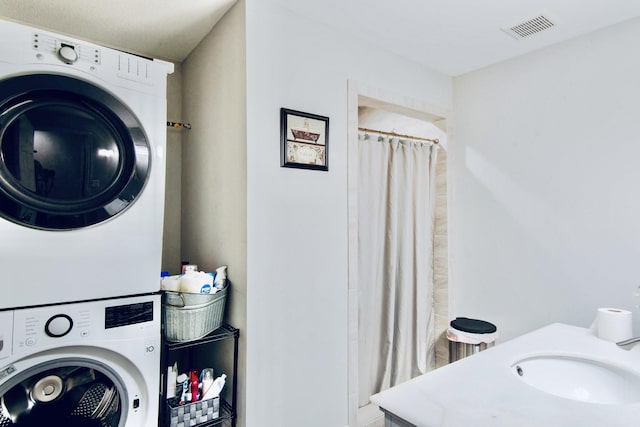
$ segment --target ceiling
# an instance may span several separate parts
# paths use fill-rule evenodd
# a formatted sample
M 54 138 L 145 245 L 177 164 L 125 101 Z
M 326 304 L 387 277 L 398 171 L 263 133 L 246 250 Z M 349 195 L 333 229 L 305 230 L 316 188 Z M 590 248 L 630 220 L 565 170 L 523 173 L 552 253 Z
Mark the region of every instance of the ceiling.
M 640 0 L 346 0 L 268 0 L 282 6 L 293 14 L 314 19 L 332 28 L 359 38 L 380 48 L 410 59 L 445 74 L 455 76 L 636 17 L 640 15 Z M 189 0 L 181 3 L 171 0 L 1 0 L 0 16 L 146 56 L 181 62 L 206 35 L 236 0 Z M 551 17 L 556 26 L 518 41 L 500 30 L 539 15 Z
M 181 63 L 237 0 L 190 0 L 179 2 L 172 0 L 0 0 L 0 16 L 16 21 L 115 48 L 147 56 Z
M 640 1 L 636 0 L 273 0 L 296 14 L 307 16 L 361 38 L 370 43 L 451 76 L 458 75 L 608 26 L 640 16 Z M 556 24 L 553 28 L 517 41 L 500 29 L 515 25 L 541 13 L 552 16 Z

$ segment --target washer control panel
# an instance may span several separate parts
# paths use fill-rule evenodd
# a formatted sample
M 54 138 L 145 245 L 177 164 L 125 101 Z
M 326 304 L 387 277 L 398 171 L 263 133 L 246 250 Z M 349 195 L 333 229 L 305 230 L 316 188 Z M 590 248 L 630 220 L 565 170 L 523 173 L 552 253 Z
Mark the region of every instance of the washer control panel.
M 13 320 L 13 310 L 9 310 L 5 311 L 0 311 L 0 360 L 7 357 L 11 354 L 12 346 Z
M 15 354 L 27 353 L 60 346 L 96 344 L 118 340 L 143 340 L 149 338 L 148 343 L 154 343 L 160 332 L 160 295 L 128 297 L 9 310 L 5 313 L 0 310 L 0 336 L 5 336 L 4 345 L 10 348 L 9 352 Z M 4 321 L 3 315 L 8 316 L 12 314 L 12 322 Z M 0 358 L 4 354 L 0 349 Z
M 92 313 L 89 307 L 83 304 L 75 304 L 26 309 L 16 309 L 14 312 L 13 353 L 29 350 L 64 340 L 80 339 L 92 335 Z
M 62 337 L 72 331 L 73 325 L 73 319 L 69 316 L 65 314 L 59 314 L 52 317 L 46 322 L 44 330 L 47 335 L 51 337 Z
M 147 301 L 143 302 L 123 305 L 111 306 L 105 308 L 105 328 L 107 329 L 153 321 L 154 315 L 154 305 L 152 301 Z

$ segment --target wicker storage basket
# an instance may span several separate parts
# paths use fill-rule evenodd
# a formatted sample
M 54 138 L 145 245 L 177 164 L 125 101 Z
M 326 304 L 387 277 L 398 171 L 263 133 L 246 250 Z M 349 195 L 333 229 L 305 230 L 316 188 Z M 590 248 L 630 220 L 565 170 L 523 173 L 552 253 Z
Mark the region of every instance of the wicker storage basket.
M 215 398 L 177 406 L 167 403 L 168 407 L 169 425 L 171 427 L 186 427 L 193 426 L 219 418 L 220 414 L 220 397 L 215 397 Z
M 165 336 L 168 341 L 177 342 L 185 342 L 202 338 L 221 326 L 224 313 L 228 284 L 223 289 L 214 294 L 197 294 L 167 291 L 163 296 L 163 309 L 165 320 Z

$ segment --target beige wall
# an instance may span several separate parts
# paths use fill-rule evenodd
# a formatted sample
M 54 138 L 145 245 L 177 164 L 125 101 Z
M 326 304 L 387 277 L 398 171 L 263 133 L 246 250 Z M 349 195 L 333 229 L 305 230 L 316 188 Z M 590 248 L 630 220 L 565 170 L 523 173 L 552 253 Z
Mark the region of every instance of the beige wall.
M 167 271 L 174 274 L 179 272 L 181 257 L 180 251 L 181 237 L 181 206 L 182 136 L 185 130 L 167 128 L 166 171 L 166 182 L 164 216 L 163 247 L 162 256 L 162 271 Z M 175 64 L 174 73 L 168 76 L 167 89 L 167 120 L 178 122 L 182 121 L 182 69 L 181 64 Z
M 227 322 L 240 329 L 239 418 L 238 426 L 244 426 L 245 401 L 244 397 L 246 356 L 246 139 L 245 53 L 244 1 L 241 0 L 231 9 L 183 63 L 183 119 L 192 124 L 192 130 L 183 132 L 182 165 L 182 258 L 198 265 L 201 270 L 211 271 L 222 265 L 228 265 L 231 287 L 227 302 Z

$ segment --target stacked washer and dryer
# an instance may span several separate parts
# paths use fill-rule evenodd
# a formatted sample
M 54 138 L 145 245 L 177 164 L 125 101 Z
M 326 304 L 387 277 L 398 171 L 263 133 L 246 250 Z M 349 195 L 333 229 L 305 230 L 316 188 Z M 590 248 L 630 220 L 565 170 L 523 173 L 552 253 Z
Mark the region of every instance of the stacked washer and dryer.
M 165 176 L 166 118 L 166 76 L 173 71 L 173 64 L 141 57 L 10 22 L 0 21 L 0 427 L 48 425 L 119 427 L 157 426 L 159 397 L 160 319 L 159 275 L 161 259 Z

